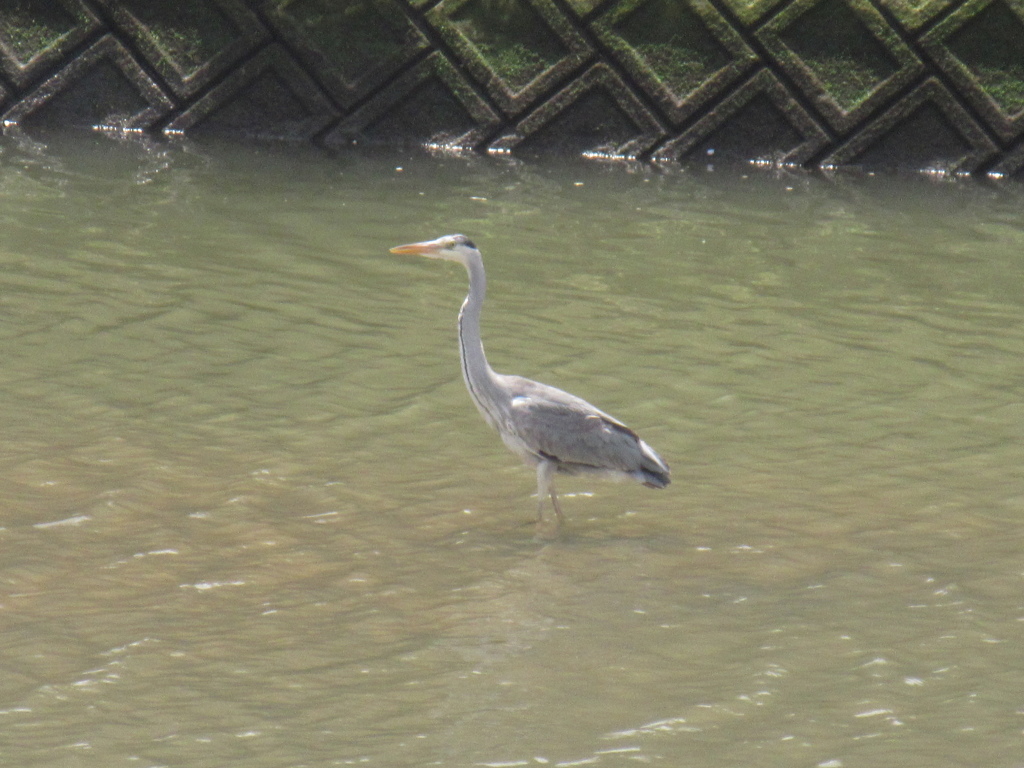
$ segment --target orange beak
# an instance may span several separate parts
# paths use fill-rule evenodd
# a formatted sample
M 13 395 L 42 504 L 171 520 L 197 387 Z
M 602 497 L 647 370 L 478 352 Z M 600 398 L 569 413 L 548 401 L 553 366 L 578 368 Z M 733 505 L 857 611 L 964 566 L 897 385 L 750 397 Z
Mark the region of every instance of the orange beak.
M 435 258 L 443 246 L 437 240 L 427 241 L 396 246 L 390 249 L 391 253 L 403 255 L 417 255 Z

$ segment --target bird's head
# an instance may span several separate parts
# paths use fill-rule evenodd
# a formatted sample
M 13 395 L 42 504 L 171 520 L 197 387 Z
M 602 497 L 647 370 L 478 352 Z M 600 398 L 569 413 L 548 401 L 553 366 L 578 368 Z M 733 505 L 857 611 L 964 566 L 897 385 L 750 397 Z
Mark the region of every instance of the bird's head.
M 468 256 L 473 253 L 479 253 L 474 244 L 465 235 L 455 234 L 440 237 L 434 240 L 402 245 L 391 248 L 389 252 L 397 254 L 420 255 L 428 258 L 450 260 L 466 265 Z

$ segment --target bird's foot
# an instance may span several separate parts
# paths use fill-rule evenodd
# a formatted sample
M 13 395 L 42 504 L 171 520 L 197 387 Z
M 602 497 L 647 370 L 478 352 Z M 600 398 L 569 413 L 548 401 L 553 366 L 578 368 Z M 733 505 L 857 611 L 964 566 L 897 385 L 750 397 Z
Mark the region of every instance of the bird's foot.
M 533 526 L 535 534 L 534 539 L 540 541 L 542 540 L 547 541 L 555 539 L 558 537 L 561 531 L 561 524 L 558 520 L 541 517 L 530 520 L 522 521 L 521 527 Z
M 563 527 L 564 519 L 560 509 L 555 508 L 556 512 L 555 516 L 545 516 L 543 507 L 539 508 L 535 523 L 535 540 L 553 540 L 559 537 Z
M 559 538 L 562 528 L 560 520 L 542 519 L 536 520 L 534 538 L 537 541 L 551 541 Z

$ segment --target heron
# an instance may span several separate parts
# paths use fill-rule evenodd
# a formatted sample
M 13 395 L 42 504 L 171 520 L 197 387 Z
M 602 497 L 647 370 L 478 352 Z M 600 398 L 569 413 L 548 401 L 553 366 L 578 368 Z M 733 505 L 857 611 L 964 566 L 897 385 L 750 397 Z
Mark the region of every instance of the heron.
M 670 482 L 670 467 L 653 449 L 625 424 L 580 398 L 557 388 L 519 376 L 496 373 L 487 362 L 481 337 L 480 318 L 486 292 L 486 277 L 481 253 L 470 239 L 459 233 L 432 240 L 396 246 L 389 252 L 452 261 L 460 264 L 468 271 L 469 291 L 458 315 L 458 337 L 462 376 L 471 398 L 486 422 L 497 431 L 506 446 L 536 470 L 538 502 L 537 513 L 538 529 L 544 524 L 545 500 L 550 497 L 558 529 L 563 524 L 564 518 L 554 484 L 554 475 L 597 475 L 617 480 L 632 480 L 652 488 L 665 488 Z

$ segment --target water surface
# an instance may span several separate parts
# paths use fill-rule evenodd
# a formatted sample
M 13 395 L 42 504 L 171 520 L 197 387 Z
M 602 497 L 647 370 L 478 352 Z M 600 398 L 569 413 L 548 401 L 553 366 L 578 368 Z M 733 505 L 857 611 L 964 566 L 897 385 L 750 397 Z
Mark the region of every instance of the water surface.
M 477 158 L 377 157 L 116 142 L 100 138 L 0 145 L 0 430 L 0 759 L 16 766 L 518 766 L 523 765 L 1020 766 L 1024 748 L 1024 442 L 1024 209 L 1016 189 L 895 179 L 657 172 L 640 167 L 512 164 Z M 460 382 L 454 320 L 467 283 L 459 266 L 387 254 L 388 246 L 457 231 L 468 233 L 483 250 L 490 280 L 483 335 L 494 368 L 539 379 L 581 395 L 635 427 L 673 466 L 673 484 L 663 492 L 578 478 L 560 481 L 568 524 L 558 541 L 533 540 L 534 480 L 481 421 Z

